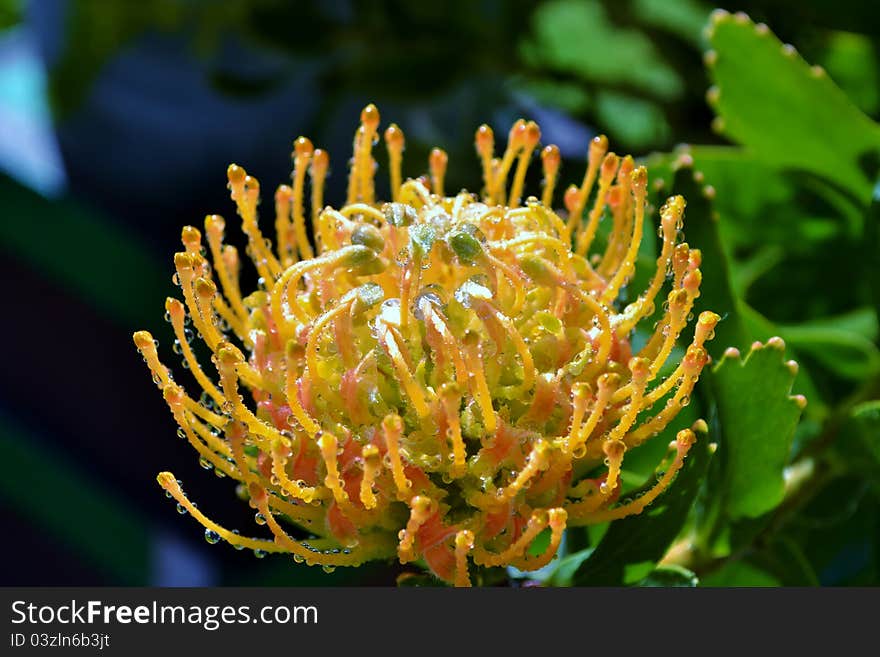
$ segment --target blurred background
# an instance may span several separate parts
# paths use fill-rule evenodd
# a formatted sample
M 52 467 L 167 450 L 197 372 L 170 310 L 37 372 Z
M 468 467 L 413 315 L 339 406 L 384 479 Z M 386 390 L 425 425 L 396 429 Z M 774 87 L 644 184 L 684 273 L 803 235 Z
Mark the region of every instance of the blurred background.
M 139 585 L 390 584 L 395 571 L 383 564 L 326 574 L 277 556 L 260 560 L 225 545 L 208 546 L 194 521 L 178 516 L 155 482 L 156 472 L 172 468 L 194 499 L 227 526 L 249 528 L 253 512 L 235 498 L 232 484 L 201 470 L 189 445 L 175 438 L 175 424 L 130 341 L 133 330 L 148 329 L 167 347 L 174 337 L 163 319 L 165 297 L 174 294 L 172 260 L 183 224 L 200 225 L 208 212 L 235 217 L 225 184 L 226 165 L 237 161 L 270 189 L 289 178 L 291 142 L 302 133 L 331 154 L 330 203 L 342 200 L 352 136 L 361 108 L 370 101 L 407 133 L 406 176 L 424 172 L 430 147 L 441 144 L 451 156 L 447 188 L 474 187 L 480 177 L 472 142 L 475 127 L 487 121 L 501 139 L 519 116 L 539 121 L 545 142 L 561 146 L 566 182 L 580 177 L 588 140 L 600 131 L 608 134 L 615 150 L 640 155 L 673 149 L 678 143 L 723 144 L 712 128 L 702 30 L 713 7 L 746 11 L 827 71 L 861 109 L 876 120 L 880 111 L 879 14 L 870 4 L 853 0 L 710 3 L 703 0 L 488 0 L 423 3 L 399 1 L 171 0 L 0 0 L 0 282 L 4 301 L 0 385 L 0 527 L 3 534 L 0 585 Z M 763 275 L 748 298 L 753 306 L 782 324 L 831 317 L 857 306 L 845 290 L 807 303 L 816 269 L 847 258 L 833 246 L 851 237 L 815 212 L 813 229 L 829 248 L 822 257 L 789 247 L 791 212 L 780 225 L 756 228 L 774 249 L 759 251 L 746 239 L 734 241 L 739 272 L 757 266 Z M 865 536 L 880 537 L 876 499 L 868 507 L 860 480 L 817 502 L 818 532 L 835 532 L 839 542 L 818 555 L 808 554 L 819 584 L 876 582 L 877 555 Z M 866 371 L 840 371 L 806 348 L 802 359 L 817 362 L 818 409 L 847 396 Z M 876 352 L 876 315 L 862 331 L 869 341 L 854 366 L 865 365 Z M 803 435 L 824 418 L 807 416 Z

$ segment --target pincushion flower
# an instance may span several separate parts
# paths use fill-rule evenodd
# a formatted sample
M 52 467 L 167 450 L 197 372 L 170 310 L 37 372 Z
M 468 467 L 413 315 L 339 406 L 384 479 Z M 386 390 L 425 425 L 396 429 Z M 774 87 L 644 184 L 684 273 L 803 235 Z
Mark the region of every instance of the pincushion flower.
M 483 172 L 483 192 L 445 195 L 446 153 L 433 149 L 426 177 L 402 180 L 403 131 L 393 124 L 383 132 L 390 165 L 391 201 L 376 200 L 372 148 L 379 134 L 379 112 L 371 105 L 364 109 L 355 135 L 346 204 L 338 210 L 324 205 L 323 191 L 329 155 L 301 137 L 294 144 L 292 186 L 280 185 L 275 194 L 275 244 L 265 238 L 258 221 L 259 183 L 236 164 L 228 168 L 228 181 L 259 282 L 247 296 L 239 287 L 241 260 L 235 247 L 224 243 L 225 220 L 214 214 L 205 219 L 204 232 L 185 226 L 174 265 L 183 300 L 168 298 L 166 308 L 184 364 L 203 391 L 191 397 L 160 361 L 155 340 L 143 330 L 133 336 L 180 429 L 206 465 L 235 480 L 272 538 L 249 538 L 216 524 L 191 502 L 172 473 L 162 472 L 157 481 L 205 530 L 207 539 L 257 551 L 291 553 L 296 560 L 332 568 L 378 559 L 421 560 L 440 580 L 468 586 L 474 567 L 512 566 L 527 571 L 544 566 L 554 557 L 566 527 L 613 520 L 641 512 L 671 483 L 696 436 L 689 428 L 679 431 L 666 472 L 640 496 L 620 502 L 621 469 L 626 453 L 666 428 L 687 401 L 708 358 L 704 347 L 719 318 L 709 311 L 698 316 L 691 345 L 669 375 L 660 375 L 700 293 L 700 253 L 679 240 L 685 200 L 674 196 L 659 211 L 660 254 L 646 290 L 626 304 L 622 290 L 632 278 L 648 209 L 646 169 L 609 151 L 605 136 L 591 141 L 583 183 L 564 192 L 565 213 L 552 210 L 560 159 L 557 147 L 542 149 L 543 197 L 522 199 L 527 170 L 541 139 L 537 124 L 517 120 L 500 157 L 495 156 L 493 131 L 484 124 L 475 134 Z M 663 291 L 664 309 L 645 345 L 634 355 L 630 339 L 637 324 L 651 316 Z M 193 329 L 211 352 L 212 367 L 202 367 L 189 343 Z M 591 253 L 601 221 L 612 223 L 603 252 Z M 537 556 L 528 549 L 543 531 L 550 532 L 549 546 Z

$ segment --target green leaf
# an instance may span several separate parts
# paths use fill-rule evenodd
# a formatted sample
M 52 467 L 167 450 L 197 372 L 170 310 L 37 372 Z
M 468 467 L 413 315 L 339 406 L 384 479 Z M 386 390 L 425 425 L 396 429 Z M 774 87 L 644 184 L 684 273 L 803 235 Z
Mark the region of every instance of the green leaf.
M 539 6 L 532 17 L 533 37 L 523 45 L 523 54 L 527 61 L 564 73 L 570 73 L 590 81 L 618 86 L 630 86 L 666 100 L 676 98 L 682 93 L 683 85 L 676 71 L 665 62 L 646 35 L 632 29 L 620 28 L 610 21 L 600 3 L 586 0 L 556 0 Z
M 779 327 L 780 335 L 798 351 L 809 354 L 831 371 L 845 378 L 858 381 L 876 375 L 880 370 L 880 351 L 872 341 L 859 332 L 848 329 L 842 324 L 840 328 L 827 324 L 827 319 L 821 322 Z
M 679 159 L 672 179 L 671 194 L 681 194 L 687 201 L 684 219 L 685 238 L 690 247 L 700 249 L 702 256 L 702 268 L 705 272 L 700 289 L 700 296 L 695 305 L 694 313 L 709 309 L 723 317 L 715 332 L 715 339 L 707 344 L 709 352 L 716 357 L 730 346 L 744 346 L 750 342 L 751 337 L 742 319 L 739 300 L 734 293 L 728 258 L 723 247 L 719 231 L 719 217 L 713 206 L 714 189 L 706 185 L 704 175 L 692 169 L 692 159 L 684 153 Z
M 666 120 L 662 109 L 657 103 L 620 92 L 603 90 L 597 94 L 596 111 L 598 120 L 618 139 L 627 144 L 635 147 L 647 144 L 664 142 L 669 139 L 670 128 Z
M 784 343 L 778 339 L 771 339 L 766 344 L 756 343 L 743 360 L 738 353 L 725 355 L 711 372 L 711 384 L 717 403 L 724 468 L 724 492 L 727 515 L 732 518 L 757 518 L 778 505 L 782 500 L 784 492 L 783 470 L 788 460 L 794 434 L 802 409 L 802 403 L 790 394 L 796 371 L 785 362 Z
M 777 578 L 782 586 L 819 586 L 819 581 L 817 576 L 798 542 L 787 536 L 782 535 L 777 537 L 767 546 L 750 557 L 749 562 Z
M 805 416 L 819 422 L 824 422 L 830 412 L 830 408 L 822 398 L 810 370 L 799 363 L 799 370 L 792 390 L 793 394 L 803 394 L 809 401 L 808 405 L 804 412 Z M 772 337 L 781 335 L 776 325 L 756 311 L 744 302 L 740 307 L 744 322 L 750 334 L 757 340 L 765 341 Z M 797 361 L 796 352 L 792 358 Z
M 850 413 L 841 430 L 835 448 L 842 457 L 846 467 L 854 471 L 861 472 L 875 476 L 880 475 L 880 400 L 872 400 L 856 405 Z
M 700 586 L 705 587 L 777 587 L 781 584 L 778 578 L 749 563 L 741 561 L 732 561 L 726 563 L 723 567 L 701 579 Z
M 708 11 L 704 5 L 696 0 L 632 0 L 632 12 L 643 22 L 668 31 L 690 42 L 698 43 L 701 29 L 705 23 Z
M 682 528 L 702 482 L 714 449 L 710 444 L 707 435 L 701 433 L 689 453 L 682 468 L 669 488 L 642 513 L 612 522 L 594 550 L 576 553 L 561 561 L 550 581 L 563 583 L 568 579 L 575 585 L 610 586 L 635 583 L 643 579 L 651 572 Z
M 870 38 L 865 35 L 839 31 L 829 33 L 827 40 L 827 49 L 822 63 L 830 74 L 853 101 L 865 112 L 873 113 L 880 109 L 880 88 L 876 82 L 880 77 L 880 70 L 877 63 L 878 53 Z
M 573 580 L 578 570 L 581 566 L 591 555 L 595 548 L 590 547 L 568 555 L 560 559 L 553 571 L 546 580 L 547 585 L 556 587 L 571 586 Z
M 872 201 L 867 213 L 862 242 L 864 248 L 862 257 L 864 282 L 868 289 L 869 298 L 876 312 L 880 313 L 880 290 L 880 244 L 880 180 L 879 178 L 872 192 Z
M 868 341 L 876 341 L 880 335 L 880 326 L 875 309 L 868 307 L 863 307 L 832 317 L 810 319 L 808 322 L 801 323 L 798 327 L 807 327 L 812 329 L 831 330 L 837 330 L 856 335 Z
M 845 188 L 867 205 L 876 173 L 862 168 L 880 152 L 880 128 L 860 111 L 835 84 L 821 68 L 809 66 L 792 47 L 783 45 L 765 26 L 757 26 L 743 14 L 732 15 L 720 10 L 713 13 L 707 34 L 714 53 L 707 57 L 709 72 L 717 88 L 708 96 L 720 118 L 718 126 L 725 135 L 744 145 L 759 158 L 774 163 L 815 173 Z
M 586 91 L 580 83 L 576 84 L 570 82 L 539 78 L 523 78 L 515 77 L 510 80 L 512 88 L 529 96 L 540 104 L 556 107 L 570 114 L 576 115 L 587 110 L 591 107 L 592 101 L 590 94 Z
M 691 588 L 696 587 L 699 583 L 698 577 L 691 571 L 679 566 L 660 566 L 637 584 L 641 587 L 672 587 Z

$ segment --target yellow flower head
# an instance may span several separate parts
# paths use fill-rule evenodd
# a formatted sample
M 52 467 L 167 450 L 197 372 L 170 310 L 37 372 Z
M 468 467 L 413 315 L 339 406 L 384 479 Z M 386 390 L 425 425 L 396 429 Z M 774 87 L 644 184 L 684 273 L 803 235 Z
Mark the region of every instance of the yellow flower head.
M 564 192 L 565 214 L 551 209 L 561 156 L 554 145 L 542 149 L 543 198 L 522 198 L 527 169 L 541 138 L 537 123 L 520 120 L 511 129 L 504 152 L 496 158 L 492 130 L 484 124 L 476 132 L 476 148 L 483 166 L 483 193 L 445 196 L 446 153 L 431 151 L 427 176 L 402 181 L 403 134 L 393 123 L 383 132 L 389 158 L 392 202 L 375 200 L 373 145 L 379 134 L 379 114 L 373 104 L 364 109 L 355 138 L 346 204 L 339 210 L 324 206 L 323 190 L 330 159 L 303 137 L 294 142 L 292 186 L 280 185 L 275 194 L 275 246 L 264 237 L 258 224 L 259 183 L 236 164 L 228 168 L 228 181 L 259 279 L 257 289 L 244 297 L 239 286 L 240 260 L 236 247 L 224 243 L 225 220 L 216 215 L 206 217 L 204 233 L 188 225 L 173 264 L 184 301 L 168 298 L 165 309 L 177 337 L 176 348 L 203 391 L 198 401 L 177 384 L 158 357 L 155 340 L 144 330 L 133 335 L 183 435 L 199 453 L 203 464 L 237 481 L 272 539 L 248 538 L 215 524 L 188 500 L 172 473 L 160 473 L 158 483 L 204 527 L 209 542 L 223 541 L 258 552 L 289 552 L 299 561 L 331 567 L 357 565 L 372 559 L 422 560 L 437 577 L 457 585 L 470 584 L 469 564 L 537 569 L 552 560 L 566 527 L 606 521 L 641 512 L 673 479 L 695 438 L 691 429 L 678 433 L 674 459 L 654 487 L 635 499 L 619 504 L 621 466 L 627 452 L 664 429 L 686 403 L 708 358 L 703 346 L 720 318 L 712 312 L 701 313 L 686 354 L 666 378 L 658 376 L 686 323 L 700 288 L 700 253 L 677 241 L 685 205 L 683 197 L 671 197 L 659 212 L 662 247 L 648 288 L 627 305 L 618 300 L 634 272 L 647 209 L 647 170 L 608 151 L 605 136 L 592 140 L 583 183 Z M 638 322 L 654 314 L 654 301 L 669 278 L 663 313 L 647 343 L 633 356 L 629 338 Z M 188 342 L 194 329 L 210 351 L 213 368 L 203 369 Z M 589 254 L 604 216 L 612 225 L 603 253 Z M 527 549 L 545 529 L 550 543 L 540 556 Z M 310 178 L 310 207 L 306 207 L 306 175 Z

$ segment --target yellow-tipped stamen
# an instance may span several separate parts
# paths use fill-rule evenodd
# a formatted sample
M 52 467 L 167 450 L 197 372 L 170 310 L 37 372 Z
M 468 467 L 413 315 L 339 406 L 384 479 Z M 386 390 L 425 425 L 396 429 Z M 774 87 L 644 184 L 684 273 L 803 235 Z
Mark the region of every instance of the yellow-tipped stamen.
M 613 211 L 613 225 L 606 249 L 602 257 L 598 270 L 601 275 L 607 278 L 620 266 L 620 262 L 626 251 L 629 237 L 632 231 L 632 212 L 633 208 L 631 196 L 632 186 L 632 174 L 635 168 L 633 157 L 628 155 L 622 158 L 617 173 L 617 184 L 610 187 L 608 198 Z
M 287 453 L 289 449 L 279 442 L 275 442 L 272 451 L 272 473 L 278 480 L 280 486 L 284 492 L 292 498 L 302 500 L 305 504 L 310 504 L 316 500 L 322 498 L 321 492 L 317 487 L 311 486 L 303 485 L 290 479 L 285 469 L 285 465 L 288 459 Z
M 684 269 L 676 285 L 675 279 L 672 290 L 667 298 L 667 306 L 666 311 L 659 321 L 655 326 L 654 330 L 648 341 L 642 349 L 640 354 L 649 358 L 656 358 L 666 342 L 670 331 L 670 326 L 673 319 L 668 303 L 670 298 L 673 293 L 680 294 L 684 291 L 684 279 L 691 273 Z M 694 285 L 699 283 L 699 277 L 691 277 L 689 280 L 689 288 L 691 291 L 686 300 L 687 308 L 686 316 L 690 309 L 690 305 L 696 297 L 693 291 Z
M 601 164 L 608 150 L 608 138 L 600 134 L 591 141 L 588 153 L 588 165 L 580 188 L 570 187 L 566 192 L 566 206 L 569 210 L 568 227 L 569 234 L 574 234 L 576 228 L 580 227 L 584 210 Z
M 418 279 L 420 278 L 421 268 L 421 263 L 412 258 L 411 261 L 405 265 L 401 272 L 400 289 L 400 322 L 401 330 L 406 331 L 411 313 L 411 290 L 418 287 Z
M 511 128 L 509 133 L 507 146 L 496 171 L 493 175 L 493 184 L 494 190 L 493 201 L 497 203 L 503 203 L 506 189 L 506 183 L 509 171 L 515 158 L 523 146 L 527 127 L 526 120 L 518 119 Z
M 625 318 L 619 325 L 619 332 L 628 334 L 643 317 L 650 315 L 653 310 L 653 303 L 656 296 L 662 286 L 673 255 L 677 227 L 684 209 L 684 198 L 678 195 L 668 202 L 661 211 L 661 221 L 663 240 L 661 252 L 657 260 L 655 273 L 647 290 L 641 294 L 637 300 L 625 308 L 621 315 Z
M 351 517 L 352 506 L 347 493 L 344 488 L 338 469 L 338 441 L 334 434 L 323 432 L 317 438 L 317 444 L 320 449 L 321 455 L 325 465 L 326 472 L 323 484 L 329 489 L 337 503 L 345 515 Z
M 684 289 L 671 291 L 667 300 L 668 308 L 661 332 L 663 336 L 659 349 L 653 356 L 651 368 L 653 378 L 668 358 L 682 329 L 684 328 L 692 302 Z M 646 356 L 650 357 L 653 350 L 643 350 Z
M 363 109 L 361 115 L 361 123 L 356 133 L 354 143 L 354 154 L 352 168 L 350 173 L 348 199 L 347 204 L 351 204 L 356 202 L 373 203 L 374 195 L 373 170 L 374 161 L 371 154 L 373 141 L 376 136 L 380 118 L 378 109 L 371 103 Z
M 400 189 L 402 181 L 402 155 L 405 145 L 405 137 L 403 132 L 396 124 L 392 123 L 388 127 L 384 133 L 384 137 L 389 158 L 390 181 L 392 201 L 397 202 L 400 200 Z
M 690 448 L 696 440 L 694 433 L 691 429 L 686 429 L 679 432 L 676 440 L 673 444 L 676 448 L 676 457 L 661 478 L 647 492 L 628 503 L 615 508 L 593 511 L 587 514 L 575 514 L 569 509 L 570 524 L 573 526 L 606 522 L 641 513 L 652 502 L 664 491 L 668 488 L 675 476 L 684 464 L 684 460 Z
M 686 367 L 682 361 L 672 373 L 667 376 L 661 383 L 653 388 L 644 396 L 644 407 L 649 408 L 660 399 L 671 391 L 684 375 Z M 714 339 L 714 329 L 721 317 L 709 311 L 704 311 L 699 317 L 691 347 L 702 348 L 705 341 Z M 630 391 L 629 386 L 624 386 L 614 396 L 611 402 L 619 402 L 626 398 Z
M 636 259 L 642 238 L 647 190 L 647 170 L 643 167 L 638 167 L 633 173 L 632 177 L 633 185 L 634 215 L 633 234 L 623 261 L 604 291 L 602 297 L 603 302 L 610 303 L 617 295 L 621 286 L 627 282 L 635 270 Z
M 194 256 L 200 256 L 201 248 L 201 233 L 194 226 L 183 226 L 181 233 L 181 240 L 187 252 Z
M 522 146 L 508 200 L 508 207 L 513 208 L 519 207 L 521 200 L 527 170 L 529 166 L 531 157 L 534 150 L 540 141 L 541 133 L 539 126 L 535 122 L 531 121 L 527 123 L 522 139 Z
M 313 151 L 309 168 L 309 173 L 311 181 L 311 213 L 313 232 L 316 240 L 318 240 L 320 233 L 318 229 L 318 224 L 319 218 L 324 206 L 324 188 L 329 169 L 329 155 L 325 150 L 318 148 Z M 320 245 L 323 253 L 328 250 L 328 246 L 322 242 Z
M 499 502 L 505 502 L 512 499 L 543 471 L 549 467 L 550 461 L 551 445 L 545 441 L 538 441 L 529 454 L 523 467 L 513 481 L 505 487 L 497 489 L 496 496 Z
M 307 171 L 314 152 L 314 148 L 310 140 L 304 137 L 300 137 L 294 143 L 293 161 L 294 165 L 292 176 L 292 218 L 294 239 L 291 241 L 298 251 L 300 260 L 307 260 L 314 257 L 314 252 L 307 236 L 304 212 L 304 182 Z
M 541 155 L 543 171 L 543 181 L 542 202 L 544 206 L 548 208 L 552 207 L 552 202 L 561 160 L 560 154 L 558 146 L 552 144 L 547 146 L 542 150 Z
M 234 479 L 241 479 L 241 475 L 237 471 L 224 457 L 219 455 L 205 443 L 199 440 L 192 427 L 187 413 L 184 407 L 184 392 L 176 385 L 172 383 L 163 387 L 163 396 L 180 428 L 191 446 L 217 470 Z
M 142 355 L 149 368 L 155 383 L 162 389 L 173 383 L 168 370 L 159 360 L 154 340 L 151 334 L 145 331 L 138 331 L 133 336 L 137 349 Z M 226 422 L 225 418 L 212 412 L 185 394 L 182 390 L 184 407 L 199 415 L 215 426 L 221 426 Z
M 224 258 L 222 240 L 226 222 L 218 215 L 208 215 L 205 219 L 205 230 L 213 262 L 213 266 L 222 287 L 224 294 L 229 301 L 231 307 L 237 318 L 241 322 L 247 321 L 249 314 L 243 304 L 237 278 L 237 271 L 231 272 L 227 265 L 228 256 Z
M 485 255 L 487 262 L 494 266 L 499 274 L 503 274 L 507 280 L 513 295 L 513 300 L 510 307 L 510 314 L 513 316 L 519 314 L 525 302 L 526 291 L 524 286 L 525 281 L 524 277 L 515 269 L 501 260 L 495 257 L 490 252 Z
M 319 365 L 318 348 L 318 342 L 322 338 L 325 327 L 336 319 L 340 315 L 344 313 L 350 313 L 356 298 L 353 296 L 319 316 L 313 323 L 309 331 L 306 349 L 306 359 L 309 375 L 314 383 L 327 387 Z
M 441 388 L 439 394 L 446 420 L 448 438 L 452 444 L 452 451 L 453 461 L 450 475 L 454 478 L 463 477 L 466 471 L 466 455 L 464 441 L 462 437 L 459 414 L 459 407 L 461 400 L 461 393 L 455 384 L 444 384 Z M 447 436 L 440 436 L 440 441 L 445 441 Z
M 442 311 L 426 299 L 421 299 L 420 308 L 426 319 L 439 334 L 444 348 L 444 357 L 453 362 L 455 380 L 459 387 L 463 390 L 468 388 L 468 370 L 457 341 L 455 337 L 451 332 Z
M 442 149 L 433 148 L 429 156 L 429 168 L 431 179 L 431 185 L 433 193 L 439 196 L 444 196 L 444 182 L 448 160 L 448 155 Z
M 244 405 L 238 390 L 239 373 L 236 367 L 243 362 L 241 353 L 232 344 L 226 343 L 219 347 L 216 353 L 217 367 L 225 397 L 231 404 L 231 412 L 234 418 L 245 423 L 251 432 L 269 442 L 277 440 L 288 445 L 289 439 L 282 434 L 273 426 L 260 419 L 248 408 Z
M 581 382 L 577 382 L 572 385 L 572 413 L 568 438 L 566 445 L 568 447 L 573 447 L 581 433 L 583 419 L 586 411 L 588 399 L 590 394 L 588 384 Z
M 406 563 L 415 559 L 414 545 L 417 533 L 420 527 L 427 521 L 434 509 L 434 505 L 431 499 L 425 496 L 417 495 L 412 498 L 409 502 L 410 510 L 410 516 L 405 528 L 400 533 L 400 542 L 398 548 L 398 553 L 401 563 Z
M 538 556 L 531 556 L 526 554 L 513 562 L 514 567 L 527 572 L 537 570 L 546 566 L 553 560 L 557 553 L 563 536 L 567 521 L 568 513 L 562 508 L 553 508 L 548 511 L 548 523 L 551 530 L 550 540 L 545 550 Z
M 369 510 L 377 507 L 377 497 L 373 489 L 373 485 L 377 475 L 381 467 L 381 460 L 380 453 L 377 447 L 371 443 L 362 447 L 363 471 L 363 475 L 359 493 L 360 499 L 365 508 Z
M 161 472 L 157 477 L 158 484 L 165 490 L 195 519 L 208 530 L 216 533 L 221 538 L 232 545 L 250 549 L 261 550 L 268 552 L 281 552 L 285 549 L 269 540 L 244 537 L 230 531 L 207 518 L 196 506 L 191 503 L 184 493 L 173 474 L 169 472 Z
M 230 444 L 219 437 L 210 427 L 217 426 L 202 423 L 193 412 L 189 412 L 186 416 L 186 421 L 207 446 L 215 452 L 228 458 L 233 456 Z M 222 426 L 215 428 L 222 429 Z
M 415 208 L 420 208 L 431 203 L 431 194 L 424 182 L 418 179 L 409 179 L 401 185 L 399 197 L 401 203 L 407 204 Z
M 257 206 L 260 187 L 257 179 L 247 174 L 244 169 L 233 163 L 228 169 L 227 174 L 232 199 L 236 202 L 237 208 L 242 220 L 242 229 L 248 239 L 249 246 L 255 255 L 253 261 L 260 277 L 267 281 L 273 280 L 281 271 L 281 267 L 270 248 L 266 246 L 266 240 L 259 229 L 257 215 Z
M 636 447 L 647 439 L 663 430 L 684 406 L 688 403 L 695 384 L 703 367 L 708 360 L 708 356 L 703 348 L 691 346 L 688 350 L 682 362 L 684 374 L 674 395 L 657 415 L 641 424 L 638 428 L 631 431 L 625 436 L 624 440 L 629 447 Z
M 519 387 L 519 394 L 525 395 L 535 386 L 536 372 L 533 359 L 528 346 L 512 320 L 495 308 L 491 308 L 492 315 L 502 326 L 507 333 L 521 361 L 523 372 L 523 380 Z
M 227 327 L 249 348 L 253 347 L 244 325 L 229 306 L 222 295 L 218 294 L 213 298 L 213 309 L 221 320 L 226 323 Z
M 471 585 L 467 563 L 467 555 L 474 547 L 474 533 L 469 530 L 461 530 L 456 534 L 455 541 L 455 573 L 454 586 L 459 587 L 470 587 Z
M 328 255 L 317 259 L 300 261 L 289 267 L 276 282 L 271 293 L 271 301 L 272 313 L 275 318 L 282 318 L 287 322 L 292 317 L 306 324 L 310 320 L 296 300 L 291 298 L 295 296 L 298 284 L 304 274 L 316 269 L 327 266 L 331 262 Z M 289 331 L 283 331 L 284 337 L 289 337 Z
M 291 261 L 291 247 L 295 248 L 294 243 L 294 237 L 290 220 L 292 211 L 292 200 L 293 190 L 287 185 L 279 185 L 275 193 L 275 220 L 277 257 L 282 266 L 289 265 Z
M 384 214 L 380 210 L 365 203 L 353 203 L 341 209 L 339 212 L 347 218 L 353 215 L 363 215 L 371 217 L 379 222 L 384 222 L 386 218 Z
M 355 566 L 370 558 L 370 553 L 367 545 L 359 545 L 347 552 L 335 551 L 328 552 L 308 548 L 301 542 L 295 540 L 287 534 L 275 519 L 269 510 L 266 491 L 256 485 L 252 484 L 248 487 L 251 499 L 264 517 L 267 525 L 276 537 L 275 544 L 281 547 L 283 551 L 290 552 L 310 565 L 343 566 Z
M 476 150 L 481 159 L 482 168 L 484 192 L 485 197 L 490 201 L 495 197 L 495 191 L 493 165 L 494 151 L 494 135 L 492 129 L 487 125 L 483 124 L 477 129 L 475 137 L 475 144 Z
M 190 346 L 185 331 L 184 321 L 185 317 L 185 310 L 183 305 L 179 300 L 168 297 L 166 301 L 166 306 L 179 347 L 188 367 L 191 371 L 199 384 L 211 397 L 218 405 L 222 405 L 225 400 L 222 394 L 202 370 Z
M 403 423 L 401 418 L 396 415 L 387 415 L 382 422 L 382 428 L 384 436 L 392 474 L 394 482 L 397 488 L 399 496 L 407 499 L 412 486 L 410 480 L 406 477 L 399 448 L 400 439 L 403 431 Z
M 521 557 L 535 538 L 549 525 L 549 512 L 534 512 L 528 522 L 525 530 L 520 537 L 501 553 L 494 554 L 477 545 L 473 552 L 475 563 L 480 566 L 495 567 L 514 561 Z
M 588 292 L 584 292 L 576 288 L 567 287 L 572 293 L 590 309 L 597 321 L 599 329 L 599 348 L 595 356 L 587 367 L 589 372 L 596 372 L 607 362 L 606 360 L 611 350 L 614 334 L 608 310 Z
M 224 341 L 224 337 L 219 331 L 214 313 L 214 306 L 213 302 L 217 292 L 215 285 L 211 280 L 200 277 L 193 281 L 194 295 L 201 321 L 200 331 L 206 343 L 212 351 L 216 351 L 218 344 Z
M 208 329 L 199 309 L 193 289 L 193 284 L 195 276 L 193 268 L 193 260 L 191 255 L 184 252 L 174 254 L 174 261 L 177 279 L 183 293 L 189 315 L 196 330 L 202 335 L 213 335 Z M 209 344 L 213 352 L 214 347 Z
M 321 255 L 325 255 L 329 252 L 340 248 L 340 244 L 337 238 L 337 230 L 340 224 L 352 223 L 337 211 L 329 207 L 321 211 L 317 219 L 318 229 L 318 238 L 321 248 Z
M 286 352 L 287 358 L 287 366 L 285 376 L 285 395 L 292 414 L 301 427 L 312 437 L 317 433 L 320 427 L 316 420 L 307 413 L 300 400 L 299 385 L 298 381 L 300 374 L 295 364 L 299 359 L 300 354 L 304 355 L 302 347 L 292 340 L 287 342 Z
M 582 458 L 586 453 L 586 445 L 590 440 L 596 427 L 603 417 L 612 395 L 619 383 L 619 375 L 615 373 L 606 373 L 598 378 L 598 390 L 595 401 L 586 422 L 580 429 L 570 445 L 569 451 L 574 459 Z
M 471 392 L 478 404 L 486 431 L 490 436 L 495 433 L 496 425 L 496 417 L 492 402 L 492 397 L 486 380 L 482 362 L 481 347 L 478 334 L 469 331 L 464 338 L 464 356 L 466 365 L 470 375 L 470 386 Z
M 379 340 L 391 360 L 395 370 L 406 393 L 417 415 L 421 418 L 426 418 L 430 410 L 426 398 L 426 392 L 416 380 L 408 365 L 399 345 L 395 332 L 388 324 L 382 323 L 379 333 Z
M 603 450 L 607 459 L 608 473 L 606 479 L 600 486 L 600 493 L 603 497 L 607 497 L 611 495 L 617 486 L 624 454 L 626 450 L 626 446 L 624 442 L 620 440 L 614 440 L 608 439 L 603 445 Z
M 599 223 L 603 215 L 607 202 L 607 194 L 619 166 L 620 158 L 614 153 L 608 153 L 603 160 L 599 177 L 599 184 L 595 201 L 591 210 L 586 228 L 577 235 L 576 254 L 586 257 L 597 231 Z

